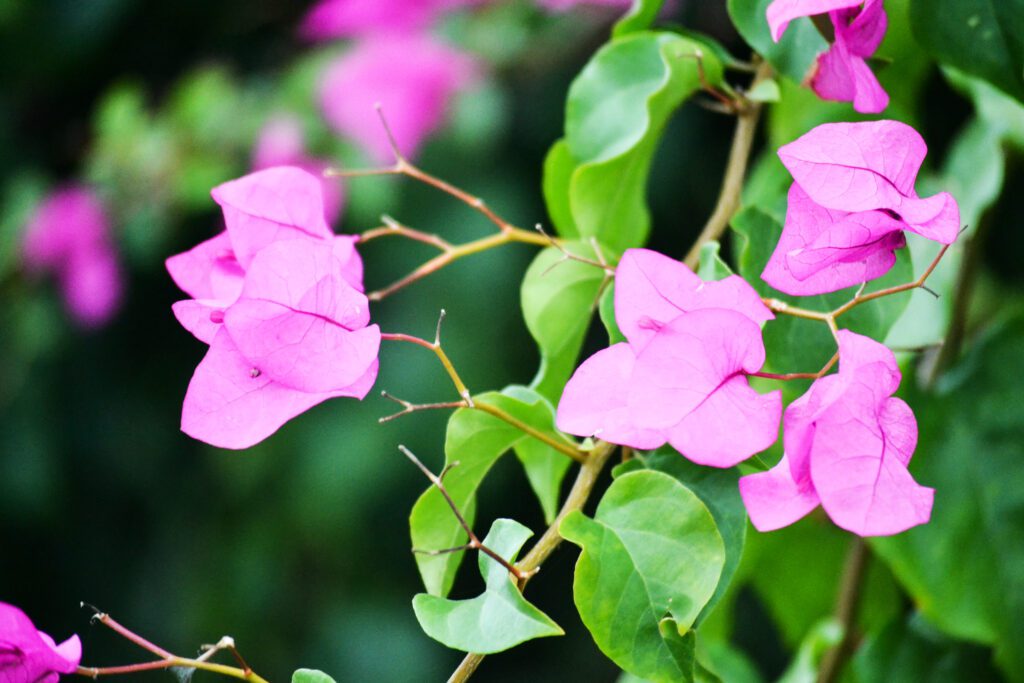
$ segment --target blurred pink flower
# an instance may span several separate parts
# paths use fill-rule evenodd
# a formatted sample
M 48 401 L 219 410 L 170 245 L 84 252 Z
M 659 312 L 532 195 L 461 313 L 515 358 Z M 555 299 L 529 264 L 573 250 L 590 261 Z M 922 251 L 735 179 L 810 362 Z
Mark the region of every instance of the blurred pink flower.
M 391 149 L 375 108 L 378 102 L 381 106 L 401 152 L 408 157 L 415 157 L 422 143 L 443 126 L 453 95 L 477 81 L 479 69 L 472 57 L 425 36 L 392 36 L 364 40 L 327 67 L 320 86 L 320 102 L 325 118 L 337 132 L 357 142 L 379 163 L 394 161 Z
M 772 470 L 742 477 L 738 485 L 752 522 L 759 531 L 770 531 L 794 523 L 820 504 L 838 526 L 862 536 L 892 535 L 929 521 L 935 490 L 918 485 L 907 469 L 917 442 L 917 424 L 911 409 L 900 399 L 891 397 L 902 379 L 893 353 L 882 344 L 845 330 L 838 331 L 840 364 L 838 373 L 816 380 L 808 391 L 786 409 L 784 429 L 785 455 Z
M 368 35 L 378 35 L 386 33 L 415 32 L 426 28 L 444 13 L 467 6 L 479 4 L 490 0 L 322 0 L 305 15 L 299 30 L 301 35 L 308 40 L 321 40 Z
M 615 318 L 627 339 L 587 358 L 569 381 L 558 405 L 557 424 L 562 431 L 644 449 L 656 448 L 667 442 L 693 462 L 727 468 L 770 446 L 776 440 L 781 412 L 781 392 L 760 395 L 750 388 L 745 375 L 758 371 L 766 358 L 759 324 L 773 317 L 754 290 L 738 276 L 706 283 L 679 262 L 647 249 L 628 249 L 616 271 Z
M 835 291 L 885 275 L 895 262 L 895 250 L 905 245 L 904 230 L 949 245 L 959 235 L 959 210 L 955 199 L 947 192 L 920 199 L 913 186 L 928 148 L 914 128 L 897 121 L 823 124 L 797 140 L 779 149 L 779 156 L 796 181 L 790 190 L 785 229 L 761 277 L 778 290 L 795 295 L 809 295 Z
M 862 113 L 879 113 L 888 106 L 889 97 L 865 61 L 876 51 L 886 32 L 887 20 L 882 0 L 776 0 L 767 8 L 767 17 L 773 39 L 778 42 L 791 20 L 800 17 L 828 13 L 834 29 L 835 39 L 831 47 L 819 56 L 811 76 L 811 86 L 820 97 L 828 100 L 852 102 L 855 110 Z
M 109 222 L 100 200 L 90 188 L 77 185 L 69 185 L 54 191 L 39 206 L 29 220 L 24 238 L 22 254 L 25 266 L 29 271 L 50 272 L 56 275 L 66 305 L 74 320 L 84 327 L 96 327 L 105 323 L 117 312 L 121 299 L 123 284 L 116 250 L 109 233 Z
M 334 235 L 324 221 L 320 180 L 296 167 L 275 167 L 215 187 L 212 194 L 224 211 L 226 230 L 189 251 L 169 258 L 166 265 L 174 281 L 193 298 L 175 303 L 172 309 L 183 326 L 211 347 L 193 375 L 183 404 L 182 429 L 189 435 L 218 447 L 244 449 L 268 437 L 288 420 L 324 400 L 340 396 L 363 398 L 375 382 L 380 334 L 378 326 L 369 324 L 368 302 L 362 291 L 362 262 L 354 247 L 356 237 Z
M 59 674 L 73 674 L 80 663 L 82 652 L 81 642 L 76 634 L 58 645 L 48 634 L 36 629 L 30 619 L 18 608 L 0 601 L 0 683 L 55 683 L 59 678 Z
M 269 120 L 262 129 L 253 150 L 252 167 L 254 172 L 276 166 L 295 166 L 303 169 L 320 179 L 322 190 L 325 218 L 329 224 L 334 224 L 341 215 L 344 204 L 343 184 L 341 178 L 328 178 L 323 176 L 323 171 L 332 165 L 328 162 L 312 157 L 307 154 L 301 121 L 292 116 L 280 115 Z

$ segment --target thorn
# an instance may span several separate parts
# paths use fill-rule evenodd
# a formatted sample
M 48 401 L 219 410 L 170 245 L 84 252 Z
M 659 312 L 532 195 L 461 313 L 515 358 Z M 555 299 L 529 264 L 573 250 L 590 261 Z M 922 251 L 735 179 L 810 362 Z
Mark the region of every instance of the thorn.
M 446 317 L 446 309 L 442 308 L 440 312 L 436 327 L 435 337 L 434 344 L 435 347 L 440 347 L 441 343 L 441 330 L 442 324 Z
M 407 162 L 400 151 L 396 140 L 384 114 L 382 105 L 378 100 L 374 106 L 388 139 L 392 151 L 396 158 L 396 165 L 401 166 Z

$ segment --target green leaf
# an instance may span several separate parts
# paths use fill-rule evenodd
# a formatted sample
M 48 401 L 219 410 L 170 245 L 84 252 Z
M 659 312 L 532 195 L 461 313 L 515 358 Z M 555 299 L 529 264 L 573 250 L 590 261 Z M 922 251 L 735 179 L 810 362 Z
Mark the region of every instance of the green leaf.
M 778 82 L 773 79 L 764 79 L 746 93 L 747 99 L 758 102 L 777 102 L 781 99 L 781 94 Z
M 938 60 L 986 80 L 1019 100 L 1024 100 L 1024 0 L 911 0 L 911 23 L 916 38 L 926 51 Z
M 292 679 L 292 683 L 335 683 L 334 679 L 321 671 L 309 669 L 298 669 L 293 674 Z
M 426 634 L 451 648 L 467 652 L 490 654 L 506 650 L 528 640 L 549 636 L 564 635 L 564 631 L 552 620 L 523 597 L 507 568 L 483 552 L 479 552 L 479 567 L 486 584 L 485 593 L 475 598 L 464 600 L 452 600 L 424 593 L 414 596 L 413 607 L 418 621 Z M 496 519 L 483 544 L 508 561 L 514 562 L 519 551 L 532 533 L 528 528 L 511 519 Z
M 634 32 L 649 28 L 657 18 L 665 0 L 633 0 L 631 8 L 615 25 L 612 32 L 613 37 L 618 38 Z
M 599 305 L 599 310 L 600 318 L 608 333 L 609 339 L 609 345 L 626 341 L 624 335 L 619 328 L 615 317 L 614 302 L 614 282 L 606 288 L 601 297 Z
M 1001 676 L 992 668 L 990 651 L 977 645 L 950 639 L 916 614 L 908 619 L 900 617 L 869 636 L 851 661 L 857 683 L 887 683 L 891 681 L 913 681 L 917 683 L 944 683 L 950 681 L 999 681 Z
M 761 294 L 806 308 L 821 311 L 831 310 L 852 299 L 858 288 L 853 287 L 830 294 L 810 297 L 792 297 L 771 288 L 759 277 L 782 232 L 782 224 L 776 217 L 757 206 L 748 206 L 740 211 L 731 222 L 736 236 L 738 272 Z M 836 347 L 828 327 L 819 321 L 779 315 L 764 326 L 764 338 L 767 355 L 766 369 L 775 372 L 813 372 L 819 370 L 835 352 Z M 907 293 L 877 299 L 857 307 L 839 318 L 840 327 L 877 339 L 884 339 L 907 305 L 909 298 Z M 886 275 L 869 283 L 866 293 L 914 280 L 908 251 L 904 249 L 897 251 L 897 263 Z M 786 387 L 800 388 L 797 383 L 789 382 Z
M 818 679 L 818 671 L 824 655 L 832 648 L 838 645 L 842 638 L 842 626 L 833 619 L 826 619 L 815 625 L 810 631 L 800 646 L 795 657 L 780 679 L 778 683 L 815 683 Z
M 720 256 L 720 246 L 719 242 L 713 240 L 702 245 L 699 255 L 699 263 L 698 274 L 704 281 L 713 281 L 720 280 L 734 274 L 730 267 Z
M 614 40 L 599 50 L 573 83 L 568 95 L 564 144 L 575 166 L 568 183 L 568 206 L 579 237 L 593 236 L 616 251 L 643 244 L 649 231 L 650 217 L 646 202 L 646 188 L 651 162 L 668 118 L 682 102 L 701 87 L 697 58 L 700 54 L 705 78 L 712 84 L 722 83 L 722 65 L 709 48 L 694 40 L 665 32 L 638 32 Z M 545 180 L 546 195 L 552 216 L 560 220 L 560 228 L 566 226 L 563 196 L 554 196 L 564 190 L 568 162 L 562 149 L 553 152 L 546 169 L 553 175 Z
M 885 559 L 927 619 L 952 636 L 995 645 L 997 662 L 1013 680 L 1024 680 L 1024 619 L 1024 496 L 1024 414 L 1020 409 L 1020 378 L 1024 372 L 1020 341 L 1024 336 L 1024 316 L 1018 315 L 976 348 L 945 376 L 939 394 L 907 396 L 919 422 L 920 439 L 911 468 L 916 480 L 937 490 L 931 522 L 894 537 L 872 539 L 872 547 Z
M 549 216 L 558 234 L 567 239 L 579 238 L 580 233 L 574 222 L 569 201 L 571 179 L 576 165 L 565 139 L 560 139 L 550 149 L 545 159 L 543 169 L 543 193 Z
M 521 289 L 521 303 L 527 328 L 538 345 L 541 357 L 541 368 L 530 386 L 553 402 L 557 402 L 566 382 L 575 368 L 577 359 L 596 307 L 598 294 L 605 275 L 602 269 L 590 264 L 566 259 L 557 248 L 551 247 L 539 253 L 525 274 Z M 585 243 L 569 242 L 562 247 L 570 252 L 591 259 L 597 258 L 593 247 Z
M 809 19 L 799 19 L 792 21 L 778 44 L 772 41 L 765 11 L 772 0 L 728 0 L 727 9 L 735 27 L 747 43 L 757 52 L 768 60 L 776 70 L 797 82 L 802 82 L 812 66 L 818 54 L 827 49 L 827 43 Z
M 444 483 L 453 501 L 471 525 L 475 516 L 475 493 L 487 473 L 501 455 L 533 438 L 504 421 L 480 410 L 462 408 L 454 412 L 448 423 L 445 444 L 445 464 L 460 463 L 445 476 Z M 418 499 L 410 515 L 410 530 L 413 548 L 424 550 L 437 550 L 458 546 L 466 542 L 466 536 L 447 503 L 436 487 L 430 487 Z M 554 414 L 551 405 L 524 387 L 510 387 L 501 393 L 490 392 L 474 397 L 475 403 L 495 405 L 514 417 L 555 438 L 571 443 L 553 429 Z M 434 595 L 444 596 L 448 594 L 463 555 L 462 551 L 433 556 L 418 554 L 416 560 L 427 591 Z M 565 469 L 558 473 L 557 466 L 550 463 L 538 464 L 544 456 L 531 444 L 524 451 L 531 483 L 542 480 L 541 468 L 552 478 L 540 484 L 538 493 L 547 509 L 552 509 Z M 569 461 L 566 456 L 548 448 L 554 456 Z
M 714 593 L 725 561 L 724 545 L 710 512 L 697 496 L 671 476 L 656 471 L 638 471 L 620 475 L 605 493 L 592 520 L 577 510 L 566 517 L 559 528 L 563 537 L 582 548 L 574 576 L 574 599 L 581 617 L 600 649 L 625 671 L 654 682 L 692 680 L 694 671 L 693 634 L 690 628 Z
M 742 558 L 747 529 L 747 513 L 738 489 L 739 472 L 737 468 L 723 469 L 699 466 L 686 459 L 673 449 L 665 448 L 657 451 L 643 461 L 647 467 L 670 475 L 689 489 L 708 507 L 724 543 L 725 560 L 715 592 L 694 623 L 699 626 L 719 602 L 729 587 Z

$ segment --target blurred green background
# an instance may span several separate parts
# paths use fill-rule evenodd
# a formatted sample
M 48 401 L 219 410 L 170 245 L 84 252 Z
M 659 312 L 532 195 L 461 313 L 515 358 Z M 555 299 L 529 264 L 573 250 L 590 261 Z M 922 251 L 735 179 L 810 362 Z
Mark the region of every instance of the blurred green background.
M 78 601 L 93 603 L 152 640 L 182 655 L 230 633 L 254 668 L 271 681 L 286 681 L 297 666 L 321 668 L 342 681 L 442 681 L 462 658 L 421 634 L 409 603 L 421 586 L 409 548 L 407 514 L 427 482 L 396 450 L 402 442 L 435 467 L 441 461 L 445 414 L 420 414 L 377 425 L 395 407 L 378 396 L 380 388 L 416 402 L 450 400 L 448 384 L 434 357 L 421 349 L 384 346 L 379 383 L 366 401 L 334 400 L 309 411 L 253 450 L 237 453 L 208 448 L 178 432 L 182 396 L 205 348 L 176 324 L 169 306 L 182 296 L 163 269 L 163 260 L 220 230 L 220 213 L 208 195 L 211 186 L 247 172 L 252 142 L 268 116 L 287 111 L 303 118 L 312 152 L 351 168 L 366 164 L 352 145 L 331 135 L 319 116 L 314 95 L 318 71 L 343 45 L 309 46 L 294 31 L 307 6 L 279 0 L 182 0 L 171 4 L 133 0 L 0 0 L 0 276 L 0 599 L 17 604 L 57 639 L 79 632 L 90 667 L 139 661 L 144 656 L 101 627 L 91 627 Z M 547 219 L 540 191 L 543 156 L 561 133 L 564 98 L 570 81 L 606 36 L 613 14 L 542 15 L 529 2 L 498 2 L 469 17 L 454 17 L 440 31 L 491 64 L 486 82 L 454 103 L 450 126 L 428 143 L 419 165 L 477 194 L 523 228 Z M 519 280 L 536 250 L 513 245 L 466 260 L 374 306 L 372 315 L 385 331 L 431 336 L 439 308 L 446 308 L 445 346 L 470 388 L 477 392 L 530 381 L 539 359 L 519 312 Z M 68 322 L 52 283 L 25 276 L 18 264 L 18 239 L 28 214 L 49 186 L 76 178 L 93 183 L 109 203 L 128 278 L 125 306 L 110 325 L 85 333 Z M 656 160 L 649 191 L 655 226 L 651 247 L 683 255 L 715 203 L 733 121 L 691 103 L 672 122 Z M 537 640 L 485 662 L 483 681 L 615 680 L 619 673 L 593 645 L 568 599 L 574 551 L 563 547 L 530 588 L 532 600 L 566 628 L 566 638 Z M 399 179 L 367 178 L 347 182 L 348 206 L 337 231 L 354 233 L 376 226 L 381 212 L 455 242 L 489 233 L 489 224 L 449 197 Z M 779 622 L 771 591 L 752 584 L 736 593 L 733 637 L 769 678 L 780 673 L 811 623 L 829 611 L 837 563 L 790 596 L 805 605 L 800 623 Z M 982 287 L 1007 310 L 1022 299 L 1021 173 L 1011 156 L 1002 198 L 987 215 L 992 229 L 982 256 Z M 928 161 L 936 169 L 973 110 L 932 64 L 917 74 L 916 116 L 932 151 Z M 543 522 L 520 469 L 507 459 L 485 483 L 478 529 L 497 516 L 511 515 L 540 532 Z M 368 289 L 383 286 L 409 271 L 431 253 L 420 245 L 384 239 L 365 247 Z M 737 55 L 747 54 L 720 1 L 680 1 L 673 19 L 718 38 Z M 777 545 L 775 571 L 787 575 L 821 550 L 820 541 L 798 542 L 822 526 L 815 518 L 752 549 Z M 891 578 L 879 564 L 874 580 L 896 609 L 900 603 Z M 463 571 L 453 595 L 473 595 L 479 579 Z M 841 560 L 844 541 L 827 530 L 834 553 Z M 1021 415 L 1020 394 L 1010 393 L 1010 415 Z M 590 348 L 604 341 L 596 330 Z

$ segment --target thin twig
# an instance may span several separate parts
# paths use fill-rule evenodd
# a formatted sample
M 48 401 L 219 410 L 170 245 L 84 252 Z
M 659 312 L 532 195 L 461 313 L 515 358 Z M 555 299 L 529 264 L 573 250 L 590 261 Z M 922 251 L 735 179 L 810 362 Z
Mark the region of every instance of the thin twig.
M 399 450 L 412 462 L 417 466 L 444 498 L 460 525 L 467 535 L 469 540 L 464 549 L 474 549 L 483 552 L 508 570 L 519 582 L 527 577 L 526 573 L 480 541 L 460 511 L 444 485 L 443 476 L 451 467 L 446 468 L 440 476 L 434 474 L 407 448 L 403 445 L 398 445 Z M 452 552 L 458 549 L 445 549 L 438 552 Z M 414 550 L 414 552 L 423 553 L 423 550 Z
M 609 265 L 596 239 L 592 238 L 591 241 L 592 248 L 594 248 L 597 259 L 592 259 L 575 254 L 571 252 L 559 241 L 546 232 L 541 224 L 537 223 L 535 226 L 536 231 L 548 241 L 549 245 L 561 252 L 562 258 L 550 266 L 548 270 L 552 269 L 560 263 L 571 260 L 593 266 L 602 269 L 608 277 L 614 277 L 615 269 Z
M 418 404 L 413 403 L 397 397 L 385 391 L 381 391 L 381 396 L 402 406 L 402 410 L 398 412 L 379 418 L 378 422 L 382 424 L 389 422 L 405 415 L 417 412 L 432 410 L 455 409 L 463 407 L 469 407 L 465 400 L 446 402 L 441 402 Z
M 517 564 L 518 568 L 528 574 L 527 578 L 519 581 L 519 589 L 523 590 L 530 577 L 537 573 L 542 565 L 563 540 L 558 530 L 560 524 L 565 517 L 573 511 L 582 509 L 588 500 L 604 467 L 617 446 L 606 442 L 598 442 L 581 467 L 571 489 L 556 518 L 527 554 Z M 471 653 L 465 657 L 449 679 L 448 683 L 463 683 L 471 677 L 484 659 L 484 655 Z
M 862 537 L 854 537 L 844 568 L 841 586 L 837 598 L 836 617 L 842 627 L 842 639 L 838 646 L 826 653 L 819 670 L 818 683 L 833 683 L 837 681 L 844 665 L 856 648 L 857 638 L 855 629 L 869 556 L 868 546 Z
M 839 360 L 839 355 L 837 351 L 826 364 L 819 371 L 812 373 L 788 373 L 780 374 L 764 372 L 749 373 L 753 376 L 784 381 L 807 379 L 816 380 L 826 375 Z
M 722 185 L 714 211 L 683 261 L 693 270 L 697 267 L 702 246 L 706 243 L 720 238 L 740 205 L 741 192 L 753 142 L 763 106 L 761 102 L 749 101 L 737 114 L 737 122 Z M 771 77 L 772 71 L 767 61 L 761 61 L 758 66 L 751 90 L 764 80 Z

